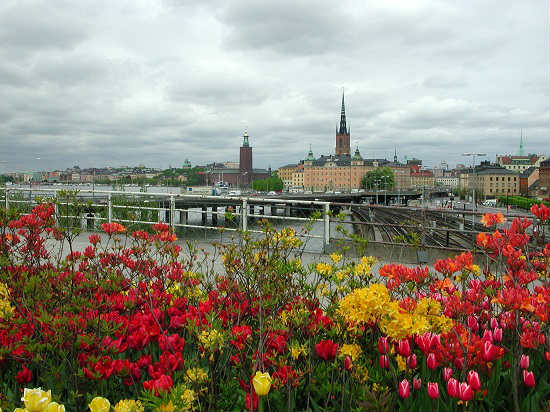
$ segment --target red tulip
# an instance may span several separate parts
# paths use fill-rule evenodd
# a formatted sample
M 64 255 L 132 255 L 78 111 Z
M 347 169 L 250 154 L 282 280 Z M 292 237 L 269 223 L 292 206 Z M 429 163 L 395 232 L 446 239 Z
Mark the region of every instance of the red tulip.
M 432 370 L 436 368 L 437 366 L 437 361 L 434 353 L 430 353 L 427 358 L 427 367 Z
M 520 359 L 520 368 L 524 369 L 528 369 L 530 364 L 530 359 L 528 355 L 523 354 Z
M 332 340 L 328 339 L 329 340 L 323 340 L 319 342 L 319 343 L 315 345 L 315 349 L 318 356 L 323 359 L 328 361 L 335 358 L 339 347 L 338 344 L 334 343 Z
M 347 355 L 344 361 L 344 368 L 349 371 L 352 367 L 352 361 L 350 357 L 348 356 Z
M 495 328 L 493 332 L 493 337 L 494 341 L 498 342 L 502 341 L 502 334 L 503 332 L 501 328 Z
M 415 369 L 417 366 L 417 359 L 416 354 L 411 354 L 407 359 L 408 366 L 412 369 Z
M 492 361 L 495 357 L 497 353 L 497 349 L 491 342 L 487 341 L 485 341 L 482 346 L 482 357 L 484 360 L 488 362 Z
M 429 382 L 427 385 L 427 391 L 430 398 L 435 399 L 439 397 L 439 390 L 438 383 L 436 382 Z
M 535 386 L 535 382 L 534 373 L 532 372 L 528 372 L 527 370 L 523 370 L 523 378 L 524 382 L 527 387 L 533 387 Z
M 490 322 L 490 326 L 493 330 L 494 329 L 498 327 L 498 322 L 496 318 L 491 318 Z
M 467 379 L 467 380 L 470 387 L 475 391 L 479 390 L 481 388 L 481 384 L 479 376 L 477 372 L 472 370 L 468 372 Z
M 548 352 L 545 352 L 545 356 L 548 362 L 549 360 L 550 362 L 550 352 L 546 351 Z
M 246 394 L 245 401 L 245 405 L 246 409 L 250 411 L 254 411 L 258 410 L 259 402 L 259 398 L 257 394 L 253 391 L 252 390 L 252 395 L 249 393 Z
M 486 329 L 483 334 L 482 340 L 484 341 L 488 341 L 492 342 L 493 340 L 493 335 L 491 331 L 491 330 Z
M 463 382 L 459 384 L 458 389 L 458 396 L 461 401 L 469 401 L 473 399 L 474 395 L 474 393 L 471 387 L 471 386 L 464 382 Z
M 462 370 L 464 367 L 465 360 L 464 357 L 455 357 L 453 361 L 454 366 L 459 370 Z
M 422 384 L 422 383 L 421 379 L 417 378 L 413 378 L 413 389 L 416 390 L 420 389 Z
M 387 356 L 385 355 L 380 355 L 379 360 L 380 367 L 383 369 L 385 369 L 389 368 L 389 360 Z
M 474 332 L 475 332 L 479 329 L 479 325 L 477 319 L 473 316 L 469 316 L 467 319 L 467 324 L 470 330 Z
M 408 357 L 411 353 L 410 345 L 408 340 L 406 339 L 402 339 L 404 340 L 400 340 L 398 344 L 398 352 L 401 356 L 406 357 Z
M 388 353 L 389 347 L 387 340 L 387 337 L 380 337 L 378 341 L 378 349 L 380 353 L 380 354 L 384 355 Z
M 448 381 L 452 376 L 453 372 L 452 368 L 446 367 L 447 368 L 443 368 L 442 374 L 443 372 L 443 377 L 444 381 Z
M 408 380 L 405 379 L 401 381 L 398 386 L 398 391 L 401 398 L 408 398 L 410 395 L 410 384 Z
M 458 381 L 454 378 L 450 378 L 447 382 L 447 391 L 450 397 L 455 398 L 459 397 L 459 393 L 458 386 L 459 386 Z

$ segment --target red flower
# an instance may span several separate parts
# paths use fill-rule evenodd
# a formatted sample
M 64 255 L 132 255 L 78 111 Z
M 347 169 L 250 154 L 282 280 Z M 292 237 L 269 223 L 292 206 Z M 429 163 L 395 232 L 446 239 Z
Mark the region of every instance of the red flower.
M 252 411 L 256 411 L 258 408 L 259 399 L 257 394 L 254 391 L 251 396 L 250 392 L 246 394 L 245 402 L 245 406 L 247 410 Z
M 32 372 L 25 366 L 23 366 L 21 370 L 16 374 L 16 379 L 18 383 L 22 385 L 30 382 L 32 378 Z
M 503 334 L 502 328 L 495 328 L 493 332 L 493 337 L 494 341 L 499 342 L 502 340 L 502 332 Z
M 409 397 L 410 395 L 410 384 L 408 380 L 405 379 L 401 381 L 398 386 L 398 391 L 401 398 L 405 399 Z
M 411 353 L 410 345 L 408 340 L 406 339 L 402 339 L 404 340 L 400 340 L 398 344 L 398 352 L 401 356 L 406 357 L 408 357 Z
M 498 352 L 497 347 L 490 342 L 488 341 L 484 341 L 482 347 L 482 359 L 488 362 L 492 361 L 496 356 Z
M 477 372 L 472 370 L 468 372 L 467 379 L 467 380 L 470 387 L 475 391 L 479 390 L 481 388 L 481 384 L 479 376 Z
M 453 372 L 452 368 L 446 367 L 447 368 L 443 368 L 442 374 L 443 372 L 443 377 L 444 381 L 448 381 L 452 376 Z
M 348 356 L 347 355 L 344 361 L 344 368 L 349 371 L 352 367 L 352 361 L 350 357 Z
M 463 382 L 458 385 L 458 396 L 460 400 L 465 401 L 469 401 L 473 399 L 474 395 L 474 393 L 471 387 L 467 383 Z
M 458 385 L 459 387 L 458 381 L 454 378 L 450 378 L 447 382 L 447 391 L 450 397 L 455 398 L 459 397 L 459 390 Z
M 432 370 L 436 368 L 437 366 L 437 362 L 435 354 L 433 352 L 429 354 L 427 358 L 427 367 Z
M 148 390 L 153 392 L 155 396 L 159 396 L 160 393 L 169 391 L 173 387 L 173 382 L 171 377 L 167 375 L 161 375 L 158 379 L 146 381 L 143 382 L 144 389 Z
M 122 225 L 118 223 L 114 222 L 112 223 L 104 223 L 101 225 L 101 229 L 109 235 L 111 235 L 117 233 L 121 233 L 125 232 L 126 228 Z
M 531 208 L 530 211 L 538 218 L 543 222 L 549 219 L 550 217 L 550 208 L 549 208 L 543 204 L 538 205 L 534 204 Z
M 387 337 L 380 337 L 378 341 L 378 349 L 380 353 L 380 354 L 384 355 L 388 353 L 389 347 L 387 340 Z
M 338 344 L 334 343 L 332 340 L 328 339 L 329 340 L 323 340 L 316 344 L 315 347 L 316 352 L 319 357 L 325 360 L 331 360 L 335 358 L 339 347 Z
M 385 369 L 389 368 L 389 360 L 387 356 L 388 355 L 380 355 L 379 360 L 380 367 L 383 369 Z
M 407 359 L 408 366 L 412 369 L 415 369 L 417 366 L 417 358 L 416 354 L 411 354 Z
M 535 382 L 534 373 L 532 372 L 528 372 L 527 370 L 523 370 L 523 378 L 524 382 L 527 387 L 533 387 L 535 386 Z
M 421 379 L 417 378 L 413 378 L 413 389 L 415 390 L 419 390 L 421 387 L 422 383 Z
M 530 364 L 530 360 L 528 355 L 523 354 L 520 359 L 520 368 L 524 369 L 528 369 Z
M 435 399 L 439 397 L 439 390 L 438 383 L 436 382 L 429 382 L 427 385 L 427 391 L 430 398 Z

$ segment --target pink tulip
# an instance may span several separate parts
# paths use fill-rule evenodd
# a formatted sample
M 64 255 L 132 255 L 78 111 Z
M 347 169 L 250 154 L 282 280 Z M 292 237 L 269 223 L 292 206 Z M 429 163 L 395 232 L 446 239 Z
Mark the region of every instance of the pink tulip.
M 459 396 L 458 396 L 460 400 L 465 401 L 469 401 L 473 399 L 474 395 L 474 393 L 471 387 L 471 386 L 464 382 L 463 382 L 459 384 L 458 388 Z
M 436 368 L 437 366 L 437 361 L 434 353 L 430 353 L 427 358 L 427 367 L 432 370 Z
M 452 368 L 446 367 L 442 370 L 443 376 L 444 381 L 448 381 L 452 376 L 453 372 Z
M 380 355 L 379 360 L 380 367 L 383 369 L 385 369 L 389 368 L 389 358 L 385 355 Z
M 435 399 L 439 397 L 439 390 L 438 383 L 436 382 L 429 382 L 427 385 L 427 390 L 428 394 L 431 399 Z
M 496 318 L 491 318 L 490 322 L 490 326 L 493 330 L 494 329 L 498 327 L 498 322 Z
M 416 354 L 411 354 L 407 359 L 408 366 L 412 369 L 415 369 L 417 366 L 417 358 Z
M 344 361 L 344 368 L 349 371 L 352 367 L 352 361 L 350 357 L 348 356 L 347 355 Z
M 413 378 L 413 389 L 416 390 L 420 389 L 421 387 L 421 379 Z
M 406 357 L 408 357 L 411 353 L 410 345 L 408 340 L 406 339 L 402 339 L 404 340 L 400 340 L 398 344 L 398 352 L 401 356 Z
M 467 319 L 467 323 L 468 327 L 471 331 L 475 332 L 479 329 L 479 325 L 477 319 L 473 316 L 469 316 Z
M 528 371 L 524 369 L 523 371 L 523 375 L 524 383 L 527 387 L 533 387 L 535 386 L 535 382 L 534 373 L 532 372 L 528 372 Z
M 491 331 L 491 330 L 486 329 L 483 334 L 482 340 L 485 341 L 493 342 L 493 335 Z
M 493 337 L 494 341 L 498 342 L 502 341 L 502 333 L 503 333 L 502 329 L 497 327 L 498 328 L 494 328 L 493 335 Z
M 447 391 L 449 396 L 453 398 L 457 398 L 459 396 L 459 392 L 458 387 L 459 386 L 458 381 L 454 378 L 450 378 L 447 382 Z
M 520 368 L 523 369 L 528 369 L 530 364 L 530 359 L 528 355 L 523 354 L 520 359 Z
M 410 395 L 410 384 L 408 380 L 405 379 L 401 381 L 398 386 L 398 391 L 401 398 L 405 399 L 409 397 Z
M 495 357 L 497 353 L 497 349 L 492 343 L 488 341 L 484 341 L 483 345 L 482 346 L 482 357 L 485 361 L 489 362 L 493 360 Z
M 470 387 L 475 391 L 479 390 L 481 388 L 481 384 L 479 376 L 477 372 L 472 370 L 468 372 L 467 379 L 467 380 Z

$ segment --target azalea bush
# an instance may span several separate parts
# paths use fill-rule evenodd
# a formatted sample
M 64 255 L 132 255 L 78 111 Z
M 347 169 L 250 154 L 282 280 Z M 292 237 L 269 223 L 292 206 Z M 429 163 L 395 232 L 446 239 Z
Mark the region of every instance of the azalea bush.
M 168 225 L 154 224 L 151 231 L 130 231 L 118 222 L 102 224 L 106 237 L 91 233 L 88 246 L 82 251 L 72 249 L 72 235 L 59 227 L 55 206 L 45 202 L 26 215 L 0 211 L 0 406 L 5 410 L 107 411 L 314 410 L 548 410 L 550 386 L 549 281 L 550 245 L 539 247 L 531 242 L 527 229 L 536 224 L 540 231 L 550 217 L 550 209 L 543 205 L 533 205 L 534 219 L 516 219 L 509 223 L 500 215 L 486 215 L 483 220 L 488 229 L 476 239 L 486 253 L 475 262 L 471 252 L 436 262 L 432 268 L 388 264 L 374 271 L 374 257 L 352 258 L 335 253 L 309 266 L 301 262 L 302 241 L 292 229 L 277 230 L 265 223 L 260 239 L 243 234 L 239 242 L 217 246 L 217 253 L 209 256 L 191 247 L 184 251 Z M 69 243 L 69 254 L 63 257 L 46 245 L 51 240 Z M 220 255 L 224 269 L 220 274 L 204 261 Z

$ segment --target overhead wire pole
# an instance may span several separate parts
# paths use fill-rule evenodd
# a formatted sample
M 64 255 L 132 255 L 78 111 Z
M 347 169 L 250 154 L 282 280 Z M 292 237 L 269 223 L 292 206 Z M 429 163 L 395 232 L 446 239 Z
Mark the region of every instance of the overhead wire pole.
M 484 153 L 477 153 L 473 152 L 475 153 L 463 153 L 463 156 L 472 156 L 473 160 L 472 169 L 472 174 L 473 178 L 472 189 L 473 192 L 472 197 L 472 229 L 473 231 L 475 220 L 476 202 L 475 195 L 477 183 L 477 177 L 475 171 L 475 162 L 476 156 L 486 156 L 486 154 Z

